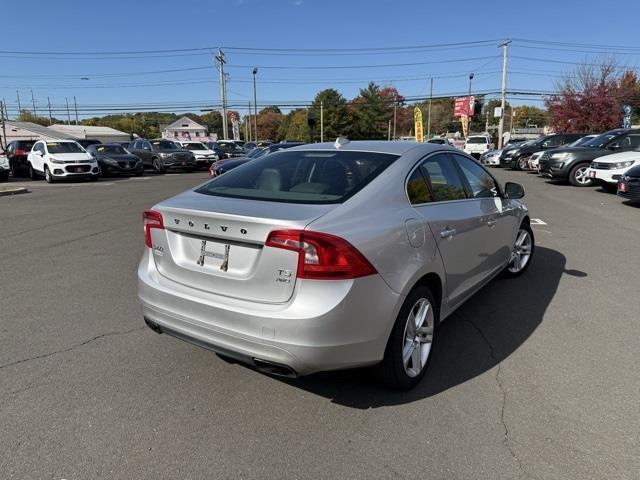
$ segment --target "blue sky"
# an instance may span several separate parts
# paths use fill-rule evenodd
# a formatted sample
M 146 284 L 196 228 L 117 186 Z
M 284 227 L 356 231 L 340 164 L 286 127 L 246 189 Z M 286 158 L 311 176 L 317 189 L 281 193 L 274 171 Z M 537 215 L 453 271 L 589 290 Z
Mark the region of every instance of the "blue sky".
M 48 96 L 56 109 L 75 96 L 81 109 L 105 110 L 98 105 L 133 105 L 144 104 L 192 106 L 192 111 L 220 102 L 218 75 L 212 60 L 216 46 L 226 47 L 229 103 L 244 108 L 253 97 L 251 67 L 258 66 L 258 103 L 309 102 L 320 89 L 334 87 L 350 99 L 370 80 L 395 87 L 407 97 L 428 95 L 428 77 L 434 76 L 434 94 L 462 93 L 468 89 L 468 72 L 474 72 L 473 91 L 495 91 L 500 89 L 501 57 L 497 39 L 512 38 L 591 45 L 618 45 L 615 49 L 587 46 L 559 46 L 514 41 L 511 49 L 509 89 L 551 91 L 557 77 L 575 66 L 568 62 L 592 61 L 613 50 L 620 65 L 640 66 L 640 41 L 636 36 L 640 7 L 638 2 L 619 2 L 613 10 L 604 7 L 588 8 L 583 1 L 569 0 L 523 4 L 492 1 L 478 2 L 446 2 L 298 0 L 246 0 L 174 2 L 142 0 L 89 2 L 37 0 L 13 2 L 8 16 L 4 14 L 0 77 L 0 97 L 6 98 L 11 116 L 16 109 L 16 88 L 20 93 L 22 105 L 31 108 L 31 89 L 39 112 L 45 113 Z M 398 52 L 273 52 L 254 49 L 351 49 L 419 46 L 487 41 L 483 44 Z M 184 49 L 202 48 L 204 50 L 158 54 L 99 55 L 92 52 L 129 52 Z M 61 52 L 41 55 L 28 55 L 7 52 Z M 536 104 L 535 100 L 524 97 L 512 102 Z M 87 51 L 88 55 L 67 55 Z

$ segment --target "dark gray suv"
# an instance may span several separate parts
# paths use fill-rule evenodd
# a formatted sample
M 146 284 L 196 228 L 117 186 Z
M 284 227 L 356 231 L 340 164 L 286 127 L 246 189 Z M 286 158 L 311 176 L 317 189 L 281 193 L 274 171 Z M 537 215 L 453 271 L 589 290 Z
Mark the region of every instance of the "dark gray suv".
M 130 143 L 128 150 L 135 155 L 142 159 L 144 166 L 152 168 L 157 173 L 163 173 L 169 170 L 173 170 L 178 169 L 191 172 L 195 170 L 196 166 L 196 159 L 192 152 L 178 147 L 175 142 L 165 139 L 156 139 L 150 140 L 142 139 L 138 139 Z

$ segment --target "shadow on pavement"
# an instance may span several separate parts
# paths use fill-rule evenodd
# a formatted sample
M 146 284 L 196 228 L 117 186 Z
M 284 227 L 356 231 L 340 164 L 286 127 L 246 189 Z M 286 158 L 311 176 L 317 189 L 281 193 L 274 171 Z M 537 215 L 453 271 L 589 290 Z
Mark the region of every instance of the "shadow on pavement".
M 518 349 L 532 334 L 543 320 L 545 313 L 557 290 L 560 279 L 564 273 L 578 278 L 587 277 L 586 273 L 575 270 L 565 270 L 566 257 L 557 251 L 537 246 L 534 259 L 529 269 L 523 276 L 516 279 L 496 279 L 488 284 L 457 311 L 439 326 L 437 330 L 428 372 L 422 382 L 413 391 L 401 392 L 387 390 L 379 386 L 360 370 L 322 373 L 293 380 L 281 378 L 277 379 L 290 385 L 330 399 L 335 403 L 354 408 L 364 409 L 408 403 L 435 395 L 471 379 L 491 369 Z

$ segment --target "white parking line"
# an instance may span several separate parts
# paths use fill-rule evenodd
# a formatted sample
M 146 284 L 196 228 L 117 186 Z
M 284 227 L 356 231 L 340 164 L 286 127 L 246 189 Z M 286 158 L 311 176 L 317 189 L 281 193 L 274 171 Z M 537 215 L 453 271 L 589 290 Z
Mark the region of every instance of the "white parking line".
M 548 224 L 540 219 L 531 219 L 530 222 L 531 225 L 546 225 Z
M 132 177 L 128 179 L 131 181 L 145 181 L 150 180 L 153 178 L 151 177 Z

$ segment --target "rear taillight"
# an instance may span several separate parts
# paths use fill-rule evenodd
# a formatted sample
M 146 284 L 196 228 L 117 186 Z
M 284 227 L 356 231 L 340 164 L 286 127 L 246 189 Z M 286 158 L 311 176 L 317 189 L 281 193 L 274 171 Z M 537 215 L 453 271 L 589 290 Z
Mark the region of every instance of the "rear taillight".
M 13 153 L 18 156 L 23 155 L 27 155 L 28 152 L 24 150 L 20 149 L 16 149 Z
M 162 217 L 161 213 L 153 210 L 143 212 L 143 221 L 145 237 L 145 244 L 148 248 L 152 248 L 151 229 L 164 229 L 163 217 Z
M 377 273 L 375 269 L 371 264 L 355 247 L 345 240 L 339 237 L 325 233 L 297 230 L 278 230 L 271 231 L 264 246 L 291 250 L 299 253 L 297 273 L 297 278 L 324 280 L 339 280 L 352 279 Z

